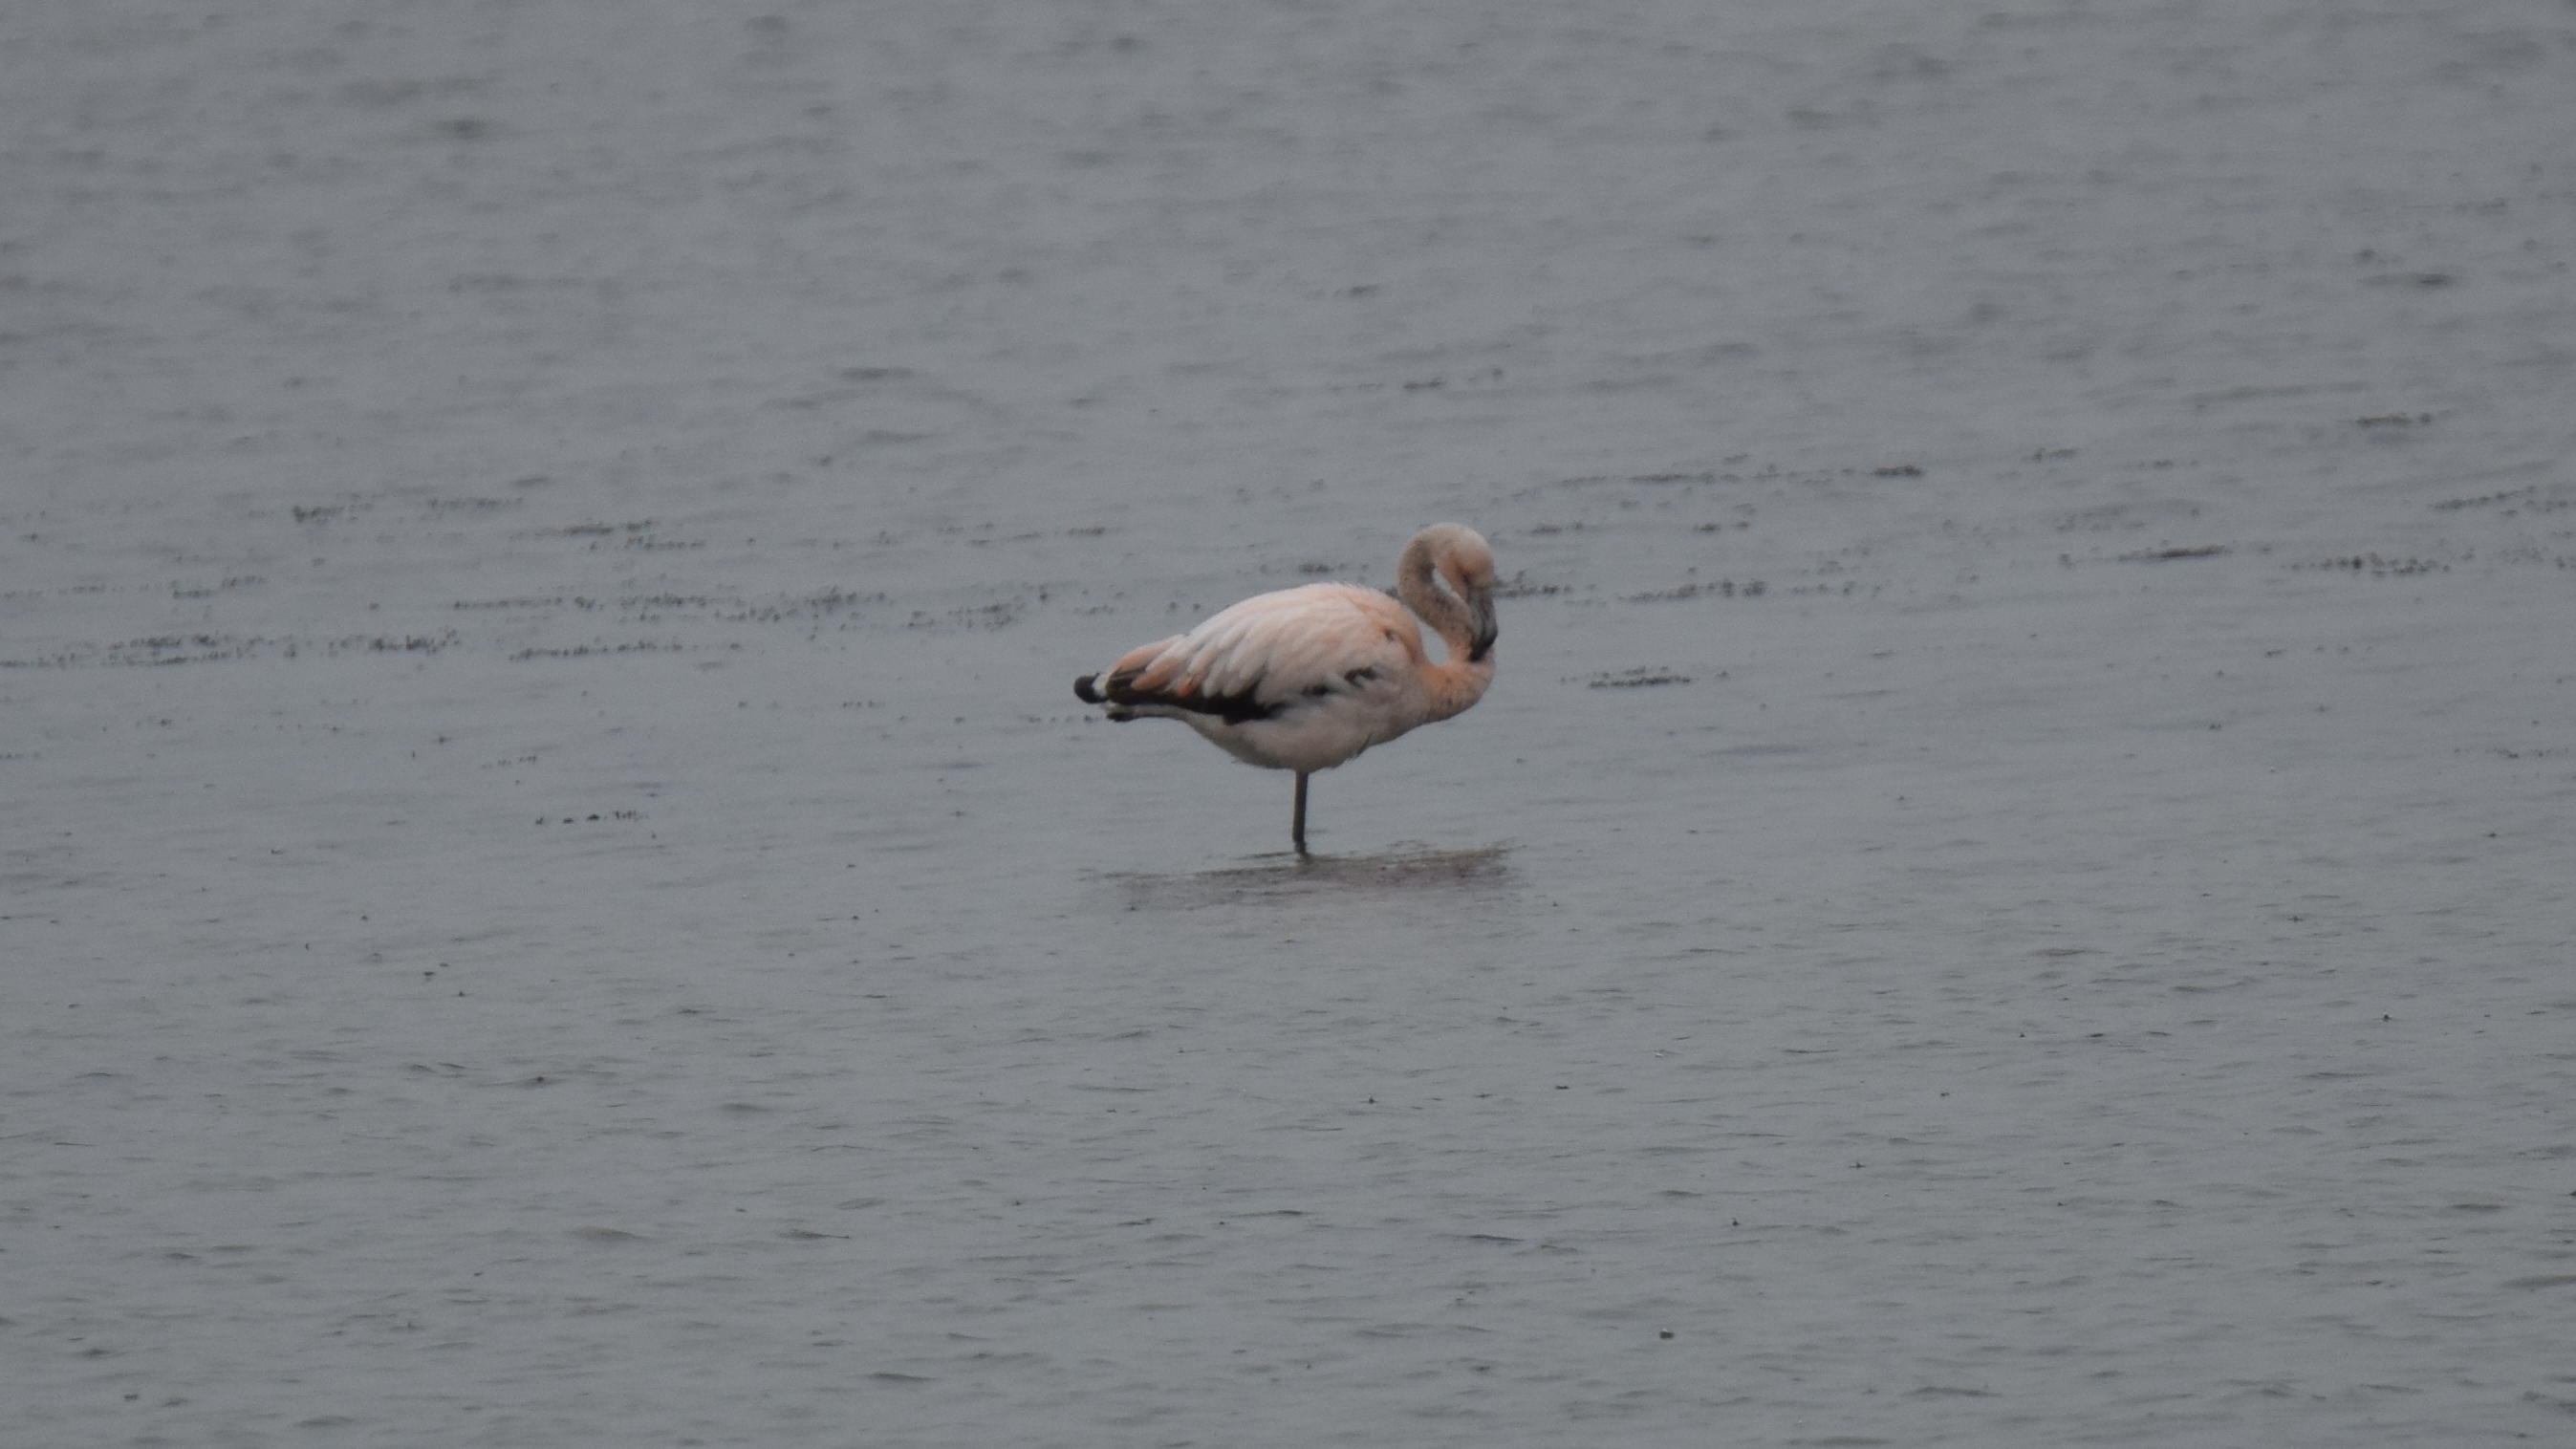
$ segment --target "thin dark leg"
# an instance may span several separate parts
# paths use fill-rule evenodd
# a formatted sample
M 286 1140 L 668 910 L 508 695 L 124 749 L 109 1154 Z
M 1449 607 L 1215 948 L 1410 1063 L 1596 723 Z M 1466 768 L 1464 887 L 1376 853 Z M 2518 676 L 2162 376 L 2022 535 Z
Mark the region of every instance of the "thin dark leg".
M 1308 772 L 1297 772 L 1295 778 L 1294 805 L 1292 825 L 1292 838 L 1296 852 L 1302 857 L 1308 854 L 1305 835 Z

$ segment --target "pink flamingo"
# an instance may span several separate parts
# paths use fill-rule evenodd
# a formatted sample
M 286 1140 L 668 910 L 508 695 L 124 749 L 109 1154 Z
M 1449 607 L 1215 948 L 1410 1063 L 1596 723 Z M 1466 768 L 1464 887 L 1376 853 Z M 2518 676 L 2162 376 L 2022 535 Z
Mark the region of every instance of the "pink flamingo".
M 1077 678 L 1074 692 L 1087 703 L 1104 704 L 1112 721 L 1148 716 L 1179 719 L 1247 765 L 1296 772 L 1291 841 L 1304 857 L 1308 777 L 1422 725 L 1451 718 L 1478 702 L 1495 674 L 1494 562 L 1487 542 L 1471 528 L 1446 522 L 1424 529 L 1404 550 L 1398 566 L 1397 602 L 1386 593 L 1346 583 L 1321 583 L 1258 595 L 1223 610 L 1188 632 L 1134 649 L 1099 674 Z M 1444 639 L 1448 661 L 1432 664 L 1408 607 Z

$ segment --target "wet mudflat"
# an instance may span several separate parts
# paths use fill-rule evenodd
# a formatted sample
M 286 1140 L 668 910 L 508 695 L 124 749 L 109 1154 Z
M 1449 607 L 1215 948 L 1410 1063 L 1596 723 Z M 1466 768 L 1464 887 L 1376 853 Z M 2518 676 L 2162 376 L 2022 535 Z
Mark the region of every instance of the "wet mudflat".
M 2500 2 L 2361 16 L 2294 7 L 1635 7 L 269 6 L 231 15 L 65 2 L 13 18 L 0 160 L 0 1399 L 46 1445 L 2458 1444 L 2560 1440 L 2576 1425 L 2576 733 L 2576 330 L 2576 10 Z M 1485 531 L 1502 565 L 1500 677 L 1477 708 L 1314 780 L 1312 862 L 1287 856 L 1288 777 L 1243 769 L 1173 724 L 1094 722 L 1069 681 L 1246 593 L 1332 576 L 1386 584 L 1402 541 L 1442 517 Z

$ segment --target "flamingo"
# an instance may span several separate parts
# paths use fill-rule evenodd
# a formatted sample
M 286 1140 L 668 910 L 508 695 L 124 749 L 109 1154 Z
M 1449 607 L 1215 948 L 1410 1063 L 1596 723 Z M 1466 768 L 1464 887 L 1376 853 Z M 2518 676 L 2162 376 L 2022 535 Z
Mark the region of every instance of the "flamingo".
M 1308 856 L 1305 833 L 1308 777 L 1427 723 L 1447 720 L 1477 703 L 1495 675 L 1494 562 L 1486 539 L 1462 524 L 1431 525 L 1411 540 L 1399 559 L 1396 595 L 1346 583 L 1320 583 L 1262 594 L 1227 607 L 1188 632 L 1131 650 L 1101 673 L 1077 678 L 1074 691 L 1085 703 L 1104 704 L 1113 722 L 1148 716 L 1179 719 L 1247 765 L 1295 772 L 1292 842 L 1299 857 Z M 1446 644 L 1447 662 L 1431 663 L 1412 614 L 1428 623 Z

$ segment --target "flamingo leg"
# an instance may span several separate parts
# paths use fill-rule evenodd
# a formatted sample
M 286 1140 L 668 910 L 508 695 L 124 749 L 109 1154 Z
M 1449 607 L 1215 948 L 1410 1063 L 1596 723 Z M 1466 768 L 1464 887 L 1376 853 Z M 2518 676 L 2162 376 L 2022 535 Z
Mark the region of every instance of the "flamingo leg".
M 1294 804 L 1292 822 L 1292 839 L 1296 852 L 1302 857 L 1308 854 L 1305 836 L 1308 772 L 1300 771 L 1295 775 Z

